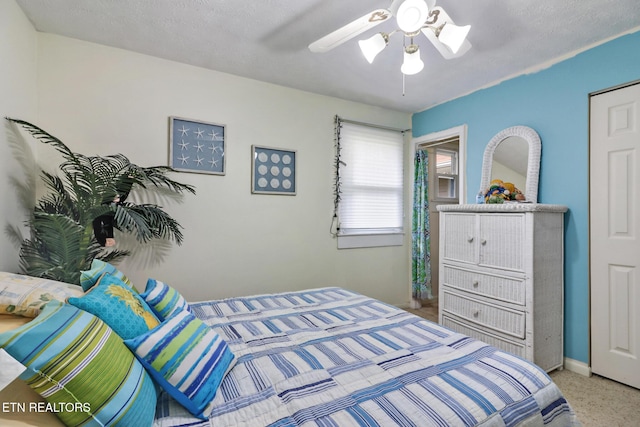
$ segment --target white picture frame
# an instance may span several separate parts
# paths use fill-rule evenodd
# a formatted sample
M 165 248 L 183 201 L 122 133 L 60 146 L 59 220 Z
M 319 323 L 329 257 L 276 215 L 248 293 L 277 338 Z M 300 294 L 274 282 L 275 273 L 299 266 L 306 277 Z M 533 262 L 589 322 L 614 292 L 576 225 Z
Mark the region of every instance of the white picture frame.
M 256 194 L 287 195 L 292 196 L 297 194 L 297 154 L 296 150 L 283 149 L 256 145 L 252 145 L 251 150 L 252 165 L 251 172 L 251 193 Z
M 226 125 L 172 116 L 169 119 L 169 165 L 176 171 L 217 175 L 226 175 Z

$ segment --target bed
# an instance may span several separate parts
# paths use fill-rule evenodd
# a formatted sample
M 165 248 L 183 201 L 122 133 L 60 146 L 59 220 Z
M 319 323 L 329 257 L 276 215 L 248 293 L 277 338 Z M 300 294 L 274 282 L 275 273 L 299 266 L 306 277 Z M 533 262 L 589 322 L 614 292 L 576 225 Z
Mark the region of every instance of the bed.
M 154 427 L 183 426 L 195 427 L 216 426 L 383 426 L 567 426 L 580 425 L 560 391 L 543 370 L 525 360 L 376 300 L 345 289 L 332 287 L 293 292 L 190 303 L 191 312 L 222 337 L 236 357 L 235 363 L 221 382 L 214 399 L 210 419 L 197 419 L 163 390 L 157 398 Z M 0 425 L 50 425 L 55 419 L 51 413 L 29 414 L 4 413 L 0 412 Z M 21 393 L 21 399 L 43 400 L 17 380 L 0 393 L 0 398 L 18 400 L 16 393 Z
M 221 334 L 237 357 L 237 363 L 224 379 L 214 399 L 215 407 L 210 420 L 202 421 L 194 418 L 166 394 L 160 396 L 156 412 L 155 426 L 363 426 L 505 426 L 526 425 L 567 426 L 579 424 L 569 405 L 557 387 L 541 369 L 522 359 L 371 298 L 340 288 L 325 288 L 295 292 L 238 298 L 190 304 L 194 314 Z

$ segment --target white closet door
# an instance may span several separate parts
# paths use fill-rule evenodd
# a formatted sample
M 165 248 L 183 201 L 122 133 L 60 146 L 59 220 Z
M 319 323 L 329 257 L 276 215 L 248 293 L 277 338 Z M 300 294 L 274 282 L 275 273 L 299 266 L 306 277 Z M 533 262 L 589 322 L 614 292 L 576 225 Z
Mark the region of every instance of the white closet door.
M 630 86 L 591 97 L 590 160 L 590 184 L 591 282 L 591 356 L 592 372 L 640 389 L 640 84 Z

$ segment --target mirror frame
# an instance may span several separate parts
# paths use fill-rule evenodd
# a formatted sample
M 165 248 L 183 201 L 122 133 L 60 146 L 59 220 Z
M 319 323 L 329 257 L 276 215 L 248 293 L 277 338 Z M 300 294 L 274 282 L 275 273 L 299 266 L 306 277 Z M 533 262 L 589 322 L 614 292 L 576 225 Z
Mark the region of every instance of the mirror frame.
M 537 132 L 532 128 L 525 126 L 514 126 L 501 131 L 492 138 L 487 145 L 484 152 L 480 190 L 484 193 L 489 186 L 491 179 L 491 172 L 494 152 L 497 146 L 508 137 L 518 137 L 522 138 L 528 142 L 528 163 L 526 181 L 526 188 L 524 189 L 525 201 L 533 203 L 537 203 L 539 172 L 541 153 L 541 141 Z

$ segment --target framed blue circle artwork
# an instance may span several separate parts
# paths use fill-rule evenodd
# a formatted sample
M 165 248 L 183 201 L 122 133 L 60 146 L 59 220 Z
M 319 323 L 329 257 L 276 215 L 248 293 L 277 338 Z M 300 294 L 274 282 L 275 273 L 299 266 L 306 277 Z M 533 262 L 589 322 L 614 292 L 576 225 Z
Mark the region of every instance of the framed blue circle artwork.
M 296 168 L 297 152 L 294 150 L 290 150 L 252 145 L 252 193 L 257 194 L 296 195 Z

